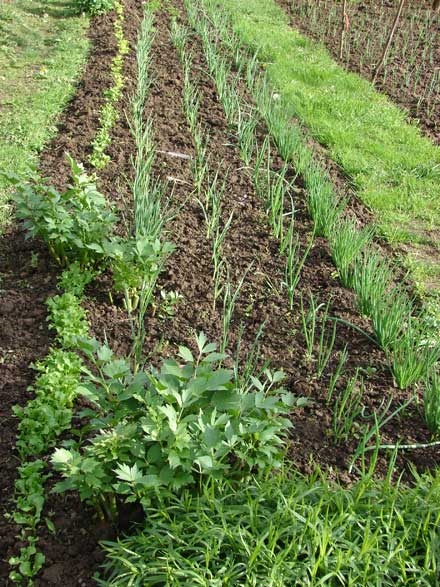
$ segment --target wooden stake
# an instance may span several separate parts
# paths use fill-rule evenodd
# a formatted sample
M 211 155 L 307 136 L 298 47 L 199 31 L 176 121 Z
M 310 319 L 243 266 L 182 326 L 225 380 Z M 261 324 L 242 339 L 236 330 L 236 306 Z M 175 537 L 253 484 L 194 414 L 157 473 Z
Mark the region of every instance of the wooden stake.
M 374 72 L 372 80 L 373 85 L 376 82 L 377 76 L 384 63 L 386 57 L 392 42 L 403 8 L 405 0 L 400 0 L 400 2 L 398 10 L 391 30 L 380 60 Z
M 345 35 L 346 31 L 348 30 L 350 25 L 348 17 L 346 8 L 347 4 L 347 0 L 343 0 L 342 8 L 341 29 L 340 36 L 339 59 L 342 60 Z

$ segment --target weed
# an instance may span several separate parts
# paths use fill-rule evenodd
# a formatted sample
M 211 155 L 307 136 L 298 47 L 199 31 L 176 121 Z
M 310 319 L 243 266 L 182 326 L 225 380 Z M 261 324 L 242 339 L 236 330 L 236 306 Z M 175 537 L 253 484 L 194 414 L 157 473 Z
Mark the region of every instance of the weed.
M 424 415 L 428 428 L 433 434 L 438 435 L 440 434 L 440 375 L 438 370 L 432 370 L 431 372 L 425 380 L 424 401 Z
M 418 476 L 410 490 L 399 483 L 374 482 L 367 478 L 347 489 L 331 482 L 318 471 L 308 480 L 295 473 L 286 470 L 263 479 L 249 478 L 236 486 L 203 484 L 200 494 L 196 496 L 187 490 L 180 496 L 161 498 L 145 512 L 147 521 L 138 527 L 137 532 L 118 541 L 105 543 L 106 558 L 103 567 L 105 577 L 98 581 L 100 587 L 143 587 L 154 583 L 186 587 L 228 584 L 248 587 L 255 585 L 278 587 L 282 585 L 395 585 L 401 587 L 405 584 L 435 585 L 437 574 L 435 534 L 440 515 L 436 506 L 439 484 L 438 477 Z
M 333 436 L 335 443 L 349 439 L 356 418 L 360 416 L 362 412 L 362 399 L 364 388 L 363 380 L 358 377 L 358 370 L 355 375 L 349 380 L 342 393 L 334 399 L 332 423 Z

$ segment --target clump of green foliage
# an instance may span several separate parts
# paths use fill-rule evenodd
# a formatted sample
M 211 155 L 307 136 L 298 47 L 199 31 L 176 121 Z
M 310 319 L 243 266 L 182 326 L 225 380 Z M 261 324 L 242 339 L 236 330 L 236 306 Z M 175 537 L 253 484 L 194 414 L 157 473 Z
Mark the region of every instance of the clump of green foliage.
M 97 583 L 102 587 L 148 587 L 158 585 L 189 587 L 196 585 L 207 587 L 233 586 L 248 587 L 263 586 L 280 587 L 300 585 L 306 587 L 370 586 L 397 587 L 438 584 L 438 537 L 440 476 L 416 478 L 414 488 L 403 487 L 399 482 L 374 482 L 366 476 L 351 488 L 343 488 L 316 475 L 306 479 L 293 472 L 283 470 L 264 479 L 249 478 L 236 485 L 206 483 L 197 496 L 186 490 L 182 495 L 162 498 L 159 506 L 148 508 L 146 523 L 138 526 L 136 533 L 114 542 L 105 542 L 104 577 Z
M 105 243 L 104 250 L 110 261 L 113 274 L 115 290 L 124 294 L 124 301 L 125 309 L 130 313 L 137 309 L 142 293 L 149 292 L 148 301 L 149 303 L 153 294 L 157 278 L 167 257 L 175 249 L 170 242 L 162 242 L 158 239 L 152 240 L 148 237 L 133 237 L 126 239 L 119 239 L 115 238 Z
M 48 299 L 46 303 L 50 312 L 49 321 L 49 328 L 57 332 L 57 339 L 64 348 L 76 347 L 76 338 L 80 336 L 86 336 L 88 332 L 88 325 L 85 311 L 80 304 L 80 299 L 70 292 L 66 292 L 61 295 L 57 295 Z
M 105 151 L 111 142 L 110 131 L 119 118 L 119 114 L 116 107 L 117 103 L 121 98 L 125 83 L 123 74 L 124 56 L 128 54 L 130 50 L 128 41 L 125 39 L 123 27 L 124 18 L 123 11 L 123 6 L 120 2 L 113 0 L 113 6 L 115 9 L 117 17 L 114 23 L 114 33 L 117 44 L 117 55 L 112 59 L 111 70 L 112 86 L 105 91 L 105 101 L 101 109 L 100 116 L 100 128 L 95 138 L 92 143 L 92 152 L 89 157 L 89 161 L 95 168 L 100 169 L 104 168 L 110 160 L 110 156 Z
M 94 370 L 86 370 L 85 380 L 78 390 L 92 406 L 81 414 L 89 418 L 87 441 L 67 441 L 64 448 L 57 448 L 51 462 L 65 479 L 56 485 L 56 491 L 77 490 L 81 499 L 92 503 L 101 515 L 116 516 L 116 495 L 128 502 L 139 502 L 146 510 L 159 489 L 162 495 L 181 490 L 207 477 L 214 479 L 245 477 L 255 470 L 269 470 L 281 465 L 283 453 L 283 439 L 291 424 L 287 416 L 295 401 L 294 397 L 279 386 L 283 373 L 266 371 L 263 379 L 252 378 L 252 384 L 244 389 L 234 379 L 234 372 L 219 365 L 227 356 L 216 351 L 216 344 L 209 344 L 202 332 L 197 338 L 198 354 L 195 358 L 187 347 L 180 346 L 178 360 L 166 359 L 159 370 L 132 372 L 128 360 L 115 358 L 110 348 L 92 340 L 83 342 L 82 347 Z
M 33 585 L 32 579 L 42 567 L 45 561 L 45 555 L 37 549 L 38 538 L 35 534 L 35 530 L 40 521 L 44 503 L 44 483 L 48 476 L 43 473 L 46 464 L 40 459 L 28 461 L 18 467 L 18 476 L 15 486 L 15 510 L 11 517 L 20 528 L 17 538 L 21 544 L 19 555 L 9 558 L 9 564 L 13 569 L 8 577 L 16 584 L 23 585 L 25 580 L 27 585 Z
M 17 217 L 22 220 L 29 237 L 37 236 L 43 239 L 56 261 L 64 266 L 71 261 L 76 261 L 83 267 L 98 264 L 102 259 L 102 242 L 112 233 L 117 217 L 109 207 L 105 198 L 97 189 L 95 181 L 85 173 L 83 166 L 68 156 L 72 172 L 72 183 L 65 192 L 61 193 L 52 186 L 47 186 L 35 172 L 29 179 L 23 183 L 19 177 L 11 178 L 15 182 L 16 191 L 14 197 Z
M 114 9 L 115 5 L 115 0 L 76 0 L 78 7 L 79 11 L 89 14 L 93 16 L 105 13 L 110 11 Z
M 19 421 L 16 445 L 22 463 L 18 469 L 18 475 L 15 485 L 15 509 L 11 516 L 20 529 L 18 537 L 22 545 L 19 554 L 8 559 L 11 566 L 10 578 L 14 583 L 32 585 L 34 577 L 43 566 L 45 559 L 44 555 L 38 548 L 37 528 L 40 523 L 45 499 L 44 484 L 49 475 L 45 473 L 46 465 L 44 460 L 34 458 L 43 454 L 54 446 L 58 436 L 70 427 L 73 414 L 73 404 L 80 378 L 82 361 L 76 353 L 67 349 L 75 346 L 76 337 L 80 334 L 86 335 L 88 331 L 86 315 L 79 303 L 86 283 L 91 280 L 93 272 L 86 270 L 81 274 L 80 265 L 76 263 L 63 272 L 59 282 L 71 286 L 64 294 L 55 296 L 48 300 L 49 314 L 49 328 L 55 330 L 57 341 L 62 347 L 52 347 L 46 357 L 34 365 L 37 375 L 34 385 L 28 389 L 35 395 L 25 406 L 14 406 L 13 411 Z M 51 521 L 46 518 L 46 522 L 50 527 Z

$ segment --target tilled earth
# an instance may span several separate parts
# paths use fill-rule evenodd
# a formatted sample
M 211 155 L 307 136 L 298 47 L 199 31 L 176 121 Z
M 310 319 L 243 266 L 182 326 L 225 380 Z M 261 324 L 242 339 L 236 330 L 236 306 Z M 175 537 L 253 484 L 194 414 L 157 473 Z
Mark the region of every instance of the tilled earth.
M 223 250 L 234 285 L 249 269 L 232 318 L 228 350 L 234 354 L 242 325 L 244 329 L 240 355 L 244 361 L 261 324 L 265 324 L 260 341 L 260 363 L 269 362 L 272 368 L 286 371 L 286 386 L 298 396 L 310 398 L 309 406 L 292 411 L 293 431 L 289 440 L 288 457 L 299 470 L 307 474 L 317 464 L 343 483 L 351 484 L 356 477 L 347 473 L 350 459 L 359 442 L 360 428 L 372 422 L 371 415 L 391 400 L 390 411 L 412 396 L 415 390 L 396 390 L 383 353 L 355 328 L 338 323 L 334 355 L 319 381 L 316 375 L 316 358 L 307 358 L 300 316 L 300 299 L 308 309 L 311 294 L 318 303 L 330 304 L 329 314 L 370 333 L 369 323 L 358 314 L 353 294 L 339 285 L 325 240 L 316 238 L 302 271 L 293 311 L 289 311 L 286 293 L 280 284 L 284 278 L 284 262 L 279 254 L 277 241 L 272 237 L 262 203 L 256 195 L 207 72 L 198 38 L 190 37 L 194 78 L 203 96 L 199 117 L 209 136 L 209 166 L 226 185 L 222 211 L 224 222 L 233 210 L 233 219 Z M 161 318 L 159 312 L 147 314 L 145 356 L 156 363 L 160 356 L 173 354 L 179 343 L 194 347 L 194 334 L 202 330 L 212 342 L 222 339 L 221 302 L 214 309 L 211 252 L 200 207 L 194 197 L 190 165 L 194 152 L 192 138 L 182 110 L 183 71 L 169 37 L 170 15 L 165 11 L 157 13 L 152 68 L 153 83 L 146 107 L 146 116 L 152 116 L 157 153 L 154 172 L 168 182 L 176 213 L 168 228 L 167 238 L 177 245 L 160 279 L 158 290 L 177 291 L 182 297 L 172 317 Z M 10 511 L 18 458 L 14 449 L 17 423 L 10 408 L 15 404 L 24 405 L 32 395 L 27 389 L 35 376 L 29 365 L 45 355 L 52 340 L 46 326 L 46 298 L 56 293 L 57 269 L 40 242 L 26 240 L 19 227 L 12 226 L 0 241 L 1 290 L 0 309 L 2 328 L 0 335 L 1 403 L 1 464 L 0 497 L 3 510 Z M 69 172 L 64 155 L 67 150 L 75 159 L 85 162 L 96 130 L 104 89 L 110 84 L 110 62 L 115 53 L 111 15 L 96 18 L 90 29 L 93 50 L 75 96 L 58 123 L 59 134 L 41 155 L 41 172 L 60 189 L 69 183 Z M 39 545 L 47 559 L 35 585 L 95 586 L 92 577 L 102 559 L 98 540 L 116 536 L 117 529 L 96 521 L 93 512 L 74 497 L 49 494 L 44 514 L 53 521 L 56 535 L 41 524 Z M 134 147 L 126 117 L 136 72 L 134 51 L 125 60 L 126 93 L 119 106 L 122 115 L 112 132 L 111 162 L 97 179 L 100 190 L 122 211 L 130 207 L 129 181 Z M 341 352 L 346 345 L 350 356 L 337 393 L 358 369 L 364 378 L 363 415 L 347 441 L 336 445 L 331 434 L 332 411 L 324 397 Z M 130 327 L 120 298 L 109 299 L 110 278 L 105 275 L 89 287 L 86 305 L 92 335 L 102 339 L 104 335 L 117 353 L 126 354 L 130 347 Z M 382 442 L 429 442 L 429 434 L 423 422 L 421 406 L 415 402 L 382 430 Z M 2 516 L 0 526 L 0 584 L 8 585 L 8 558 L 18 552 L 17 527 Z M 300 254 L 306 250 L 313 228 L 307 214 L 303 187 L 299 178 L 292 192 Z M 395 473 L 406 472 L 410 464 L 420 471 L 437 466 L 440 460 L 440 450 L 401 452 Z M 133 51 L 143 7 L 135 0 L 124 0 L 124 29 Z M 337 176 L 338 188 L 351 198 L 351 211 L 362 225 L 370 218 Z M 172 1 L 180 20 L 186 24 L 182 0 Z M 387 470 L 386 454 L 378 460 L 378 476 Z M 265 129 L 261 126 L 258 140 L 263 141 Z M 275 157 L 274 167 L 282 165 Z

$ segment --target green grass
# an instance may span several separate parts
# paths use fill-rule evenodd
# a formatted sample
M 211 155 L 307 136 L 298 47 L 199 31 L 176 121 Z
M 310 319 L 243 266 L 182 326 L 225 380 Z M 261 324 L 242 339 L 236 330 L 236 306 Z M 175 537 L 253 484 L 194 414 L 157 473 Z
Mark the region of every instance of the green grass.
M 7 173 L 11 172 L 24 174 L 28 165 L 35 163 L 42 147 L 56 131 L 54 124 L 55 118 L 72 94 L 75 81 L 87 56 L 88 44 L 85 36 L 89 20 L 74 13 L 74 3 L 51 0 L 15 0 L 11 2 L 7 0 L 0 4 L 0 170 Z M 7 199 L 10 191 L 8 181 L 0 175 L 0 231 L 8 219 Z
M 312 136 L 327 147 L 330 157 L 338 163 L 350 178 L 363 202 L 377 213 L 380 229 L 391 243 L 404 243 L 411 260 L 414 245 L 417 245 L 418 265 L 426 263 L 420 260 L 420 250 L 436 249 L 439 245 L 440 209 L 438 202 L 440 195 L 440 149 L 423 137 L 415 126 L 406 123 L 405 114 L 385 97 L 374 90 L 369 82 L 342 69 L 329 56 L 326 50 L 306 39 L 289 27 L 286 15 L 270 0 L 221 0 L 221 4 L 229 13 L 236 31 L 244 43 L 253 51 L 258 50 L 260 59 L 265 65 L 270 82 L 282 98 L 284 107 L 290 116 L 300 119 L 309 130 Z

